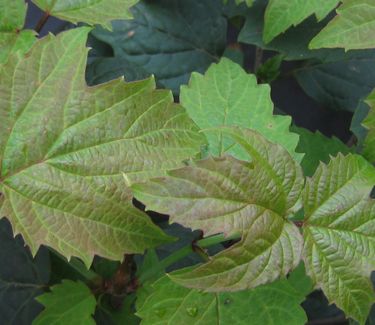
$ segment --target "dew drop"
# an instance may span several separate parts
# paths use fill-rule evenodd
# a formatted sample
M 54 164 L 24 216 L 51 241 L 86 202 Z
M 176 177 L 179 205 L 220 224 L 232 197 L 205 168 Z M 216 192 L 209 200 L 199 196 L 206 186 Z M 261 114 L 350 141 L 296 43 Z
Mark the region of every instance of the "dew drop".
M 188 307 L 187 309 L 186 307 L 186 312 L 187 312 L 189 316 L 194 317 L 196 316 L 198 312 L 198 308 L 196 307 Z

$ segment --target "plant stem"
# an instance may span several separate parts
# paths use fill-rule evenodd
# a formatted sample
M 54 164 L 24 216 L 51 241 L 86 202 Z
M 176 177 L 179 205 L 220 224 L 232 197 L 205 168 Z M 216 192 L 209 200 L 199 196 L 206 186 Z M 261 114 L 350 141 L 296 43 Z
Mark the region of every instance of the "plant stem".
M 262 64 L 263 54 L 263 49 L 259 47 L 256 47 L 255 52 L 254 70 L 254 73 L 256 73 L 259 68 Z
M 160 263 L 154 268 L 149 271 L 144 273 L 140 276 L 139 281 L 142 283 L 152 278 L 152 277 L 160 272 L 165 270 L 166 268 L 182 259 L 194 252 L 193 245 L 200 247 L 201 249 L 209 247 L 220 243 L 226 241 L 231 240 L 240 239 L 241 235 L 237 234 L 226 237 L 222 234 L 211 236 L 197 241 L 190 245 L 185 246 L 170 255 L 164 259 L 160 261 Z
M 50 17 L 50 13 L 47 11 L 46 11 L 38 22 L 35 28 L 35 31 L 39 34 L 42 29 L 46 23 L 49 17 Z

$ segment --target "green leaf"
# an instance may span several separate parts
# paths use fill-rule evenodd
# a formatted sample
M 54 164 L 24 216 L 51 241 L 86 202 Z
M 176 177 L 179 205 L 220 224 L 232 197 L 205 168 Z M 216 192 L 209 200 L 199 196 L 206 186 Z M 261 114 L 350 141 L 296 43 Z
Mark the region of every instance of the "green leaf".
M 83 27 L 62 33 L 57 36 L 50 35 L 37 42 L 27 57 L 20 61 L 12 60 L 0 68 L 0 91 L 2 95 L 0 103 L 0 119 L 4 127 L 0 128 L 0 191 L 6 196 L 0 212 L 11 220 L 16 233 L 21 233 L 34 254 L 41 244 L 50 246 L 69 259 L 71 255 L 79 257 L 89 266 L 95 254 L 120 261 L 125 253 L 143 252 L 147 248 L 170 241 L 170 237 L 165 235 L 144 213 L 133 207 L 131 191 L 125 186 L 122 174 L 124 171 L 130 180 L 141 180 L 146 177 L 164 174 L 164 170 L 183 165 L 182 161 L 199 153 L 202 137 L 195 126 L 181 107 L 173 103 L 172 94 L 167 91 L 155 91 L 153 79 L 127 84 L 120 79 L 100 86 L 90 88 L 86 86 L 84 79 L 87 51 L 85 44 L 89 28 Z
M 305 241 L 304 248 L 304 258 L 308 274 L 312 277 L 317 286 L 321 288 L 330 302 L 335 304 L 349 316 L 364 324 L 374 299 L 372 284 L 369 278 L 371 271 L 375 269 L 375 201 L 368 197 L 375 183 L 375 169 L 363 157 L 352 155 L 344 156 L 340 154 L 327 165 L 321 164 L 312 179 L 307 180 L 304 199 L 305 223 L 303 228 Z
M 363 125 L 368 131 L 367 135 L 365 139 L 364 144 L 363 154 L 370 162 L 375 163 L 375 91 L 373 91 L 367 99 L 366 102 L 370 107 L 370 110 L 367 116 L 363 121 Z
M 336 61 L 346 55 L 344 49 L 322 49 L 312 50 L 308 48 L 309 43 L 317 33 L 319 33 L 329 20 L 328 17 L 321 21 L 317 22 L 316 18 L 312 16 L 307 19 L 297 26 L 289 28 L 286 32 L 277 36 L 270 42 L 266 44 L 263 40 L 264 20 L 264 13 L 267 5 L 267 1 L 256 1 L 252 7 L 247 10 L 244 15 L 246 19 L 238 37 L 238 41 L 244 43 L 251 44 L 266 50 L 276 51 L 284 55 L 284 60 L 295 60 L 318 59 L 322 61 Z
M 265 42 L 267 43 L 281 33 L 285 32 L 289 27 L 297 25 L 314 13 L 319 21 L 326 17 L 329 12 L 334 9 L 339 2 L 339 0 L 311 0 L 307 1 L 303 0 L 270 0 L 265 13 L 265 25 L 263 37 Z
M 38 297 L 37 300 L 45 306 L 45 310 L 37 317 L 33 323 L 33 325 L 48 325 L 52 324 L 61 325 L 65 325 L 70 323 L 76 325 L 96 325 L 92 317 L 94 313 L 96 305 L 96 300 L 88 287 L 81 282 L 76 282 L 69 280 L 63 280 L 61 284 L 51 287 L 51 292 Z
M 0 258 L 2 262 L 0 268 L 0 312 L 2 324 L 30 324 L 32 320 L 39 314 L 42 309 L 41 305 L 34 300 L 34 297 L 41 294 L 46 287 L 50 277 L 50 263 L 48 251 L 44 248 L 40 249 L 34 260 L 29 251 L 25 246 L 21 236 L 14 238 L 10 224 L 4 218 L 0 222 Z
M 114 57 L 105 58 L 105 62 L 100 65 L 100 73 L 108 80 L 124 74 L 127 80 L 145 72 L 149 75 L 155 74 L 158 86 L 170 89 L 178 95 L 180 85 L 188 82 L 190 75 L 192 71 L 204 72 L 212 62 L 217 61 L 224 51 L 226 43 L 226 21 L 222 15 L 222 6 L 220 1 L 214 0 L 162 0 L 158 1 L 142 1 L 132 9 L 134 20 L 115 21 L 112 25 L 113 33 L 97 27 L 93 32 L 93 36 L 113 47 Z M 133 66 L 128 76 L 127 71 L 129 66 Z
M 345 48 L 345 50 L 375 48 L 375 37 L 374 33 L 375 23 L 375 3 L 371 0 L 345 0 L 341 6 L 337 10 L 337 16 L 310 42 L 310 48 L 315 49 L 324 47 L 327 48 L 333 48 L 340 47 Z
M 168 277 L 164 276 L 153 285 L 153 291 L 149 295 L 143 305 L 139 307 L 137 313 L 142 319 L 141 325 L 168 324 L 187 324 L 191 325 L 216 324 L 277 324 L 302 325 L 306 323 L 307 318 L 300 304 L 305 298 L 297 293 L 287 280 L 282 280 L 247 291 L 243 291 L 235 293 L 222 293 L 218 294 L 204 293 L 183 287 L 171 281 Z
M 27 7 L 24 0 L 0 0 L 0 64 L 7 62 L 10 55 L 17 52 L 21 55 L 25 54 L 31 47 L 35 40 L 35 32 L 28 30 L 19 31 L 23 28 Z
M 219 130 L 232 137 L 243 146 L 252 159 L 251 163 L 237 160 L 229 156 L 198 161 L 190 166 L 168 172 L 168 176 L 151 180 L 146 183 L 132 185 L 133 192 L 138 199 L 146 204 L 146 208 L 163 213 L 170 213 L 170 222 L 176 222 L 193 229 L 203 229 L 205 236 L 222 233 L 228 236 L 238 234 L 242 236 L 241 241 L 216 255 L 208 262 L 191 271 L 177 274 L 172 273 L 173 280 L 188 287 L 201 289 L 212 292 L 242 290 L 275 280 L 298 265 L 302 243 L 300 234 L 295 225 L 288 221 L 288 217 L 300 209 L 299 199 L 303 183 L 302 171 L 299 166 L 281 146 L 270 143 L 257 133 L 247 129 L 223 128 Z
M 75 24 L 79 22 L 83 22 L 91 25 L 100 24 L 109 27 L 111 26 L 110 21 L 117 19 L 127 19 L 132 17 L 129 8 L 136 4 L 138 0 L 74 0 L 67 1 L 65 0 L 31 0 L 44 11 L 54 16 L 63 20 L 66 20 Z
M 22 29 L 24 24 L 24 20 L 26 15 L 27 6 L 24 0 L 0 0 L 0 31 L 7 31 L 12 32 Z
M 235 0 L 235 4 L 238 5 L 242 3 L 246 3 L 248 7 L 252 6 L 252 5 L 254 1 L 255 0 Z M 224 2 L 223 0 L 224 4 L 227 4 L 229 0 L 224 0 Z
M 344 154 L 347 154 L 352 151 L 352 150 L 343 143 L 336 137 L 328 138 L 322 134 L 318 131 L 314 133 L 306 129 L 293 126 L 292 130 L 300 135 L 300 141 L 297 148 L 297 152 L 305 153 L 305 155 L 301 163 L 303 169 L 306 176 L 312 176 L 318 167 L 320 162 L 328 163 L 330 159 L 330 156 L 336 156 L 340 152 Z
M 334 109 L 343 109 L 352 112 L 357 108 L 363 98 L 367 97 L 371 91 L 375 88 L 375 50 L 352 51 L 344 55 L 340 55 L 336 58 L 333 57 L 329 60 L 325 62 L 310 61 L 303 67 L 296 70 L 294 74 L 300 85 L 308 95 L 326 107 Z
M 3 64 L 7 62 L 9 58 L 13 53 L 17 53 L 22 56 L 26 54 L 36 40 L 35 36 L 35 32 L 30 30 L 25 30 L 18 33 L 6 32 L 0 32 L 0 64 Z
M 363 121 L 367 116 L 369 112 L 370 108 L 363 100 L 361 100 L 353 115 L 350 127 L 350 129 L 356 137 L 357 141 L 357 147 L 362 149 L 363 145 L 363 144 L 368 132 L 366 128 L 362 125 Z
M 209 128 L 221 126 L 239 126 L 253 129 L 259 132 L 269 140 L 285 147 L 296 160 L 301 160 L 302 155 L 294 152 L 298 142 L 298 135 L 289 131 L 291 118 L 286 116 L 273 115 L 273 105 L 270 95 L 270 87 L 266 85 L 258 85 L 256 76 L 248 74 L 238 65 L 228 59 L 224 58 L 217 64 L 213 64 L 207 71 L 204 76 L 193 72 L 189 85 L 181 87 L 180 103 L 186 108 L 189 115 L 202 130 Z M 246 160 L 247 156 L 239 146 L 235 146 L 234 140 L 225 138 L 219 133 L 206 133 L 209 145 L 209 152 L 214 155 L 221 155 L 227 152 L 239 159 Z

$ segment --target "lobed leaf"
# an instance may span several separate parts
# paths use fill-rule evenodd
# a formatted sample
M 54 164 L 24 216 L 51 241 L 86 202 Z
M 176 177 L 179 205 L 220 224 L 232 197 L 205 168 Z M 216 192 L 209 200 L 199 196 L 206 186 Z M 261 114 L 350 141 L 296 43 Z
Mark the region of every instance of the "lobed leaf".
M 96 303 L 96 299 L 87 286 L 81 282 L 76 282 L 69 280 L 63 280 L 61 284 L 53 286 L 50 293 L 46 293 L 38 297 L 37 300 L 45 306 L 45 310 L 34 320 L 33 325 L 66 324 L 70 323 L 76 325 L 95 325 L 94 319 L 92 317 L 95 311 Z
M 249 128 L 259 132 L 270 141 L 280 144 L 285 147 L 296 160 L 301 160 L 303 155 L 294 152 L 298 142 L 298 136 L 288 130 L 292 119 L 286 116 L 273 115 L 273 105 L 270 95 L 270 87 L 266 85 L 258 85 L 256 76 L 248 74 L 238 65 L 228 59 L 224 58 L 217 64 L 213 64 L 203 76 L 193 72 L 189 85 L 181 87 L 181 93 L 180 97 L 181 103 L 186 109 L 189 115 L 202 130 L 222 126 L 239 126 Z M 239 159 L 246 160 L 247 155 L 233 139 L 227 138 L 221 133 L 205 132 L 209 146 L 208 151 L 214 155 L 230 154 Z
M 36 5 L 49 14 L 61 19 L 66 20 L 75 24 L 79 22 L 83 22 L 91 25 L 100 24 L 110 28 L 112 20 L 119 19 L 126 19 L 131 18 L 131 14 L 129 8 L 136 4 L 139 0 L 72 0 L 68 1 L 64 0 L 32 0 Z
M 127 80 L 144 75 L 155 75 L 158 86 L 172 90 L 174 94 L 178 94 L 180 85 L 188 82 L 190 75 L 192 71 L 204 72 L 212 62 L 217 62 L 225 49 L 227 24 L 225 19 L 222 15 L 222 3 L 217 0 L 203 0 L 199 1 L 193 0 L 162 0 L 158 1 L 140 1 L 132 10 L 135 19 L 129 20 L 114 21 L 112 25 L 113 32 L 98 28 L 93 31 L 92 35 L 97 39 L 109 45 L 113 50 L 113 55 L 95 59 L 89 65 L 89 76 L 93 76 L 90 70 L 94 69 L 100 75 L 89 82 L 107 81 L 124 74 Z
M 335 156 L 339 153 L 347 154 L 352 151 L 350 148 L 343 143 L 336 137 L 329 138 L 325 136 L 318 131 L 314 133 L 306 129 L 293 126 L 292 130 L 296 133 L 300 135 L 300 141 L 296 150 L 305 154 L 303 160 L 301 161 L 301 165 L 306 176 L 312 176 L 318 167 L 320 162 L 328 163 L 331 156 Z
M 281 33 L 285 32 L 289 27 L 297 25 L 312 14 L 315 14 L 318 20 L 322 20 L 330 11 L 334 9 L 339 2 L 339 0 L 311 0 L 307 1 L 303 0 L 270 0 L 265 13 L 265 25 L 263 37 L 266 43 L 270 42 L 275 37 Z
M 304 298 L 290 284 L 288 280 L 282 280 L 250 290 L 233 293 L 221 293 L 217 294 L 203 293 L 197 290 L 183 287 L 171 281 L 168 277 L 164 276 L 153 284 L 153 290 L 148 296 L 142 306 L 139 306 L 137 313 L 142 319 L 141 325 L 170 324 L 187 324 L 191 325 L 216 324 L 242 324 L 246 318 L 248 324 L 274 324 L 303 325 L 307 320 L 306 315 L 300 305 Z
M 302 239 L 296 226 L 288 221 L 288 217 L 299 209 L 299 199 L 303 184 L 302 172 L 299 166 L 281 146 L 270 143 L 257 133 L 247 129 L 223 128 L 219 130 L 229 135 L 242 145 L 251 157 L 251 163 L 241 161 L 227 156 L 219 158 L 210 158 L 196 162 L 190 166 L 170 171 L 166 177 L 152 179 L 146 183 L 134 184 L 132 187 L 134 195 L 150 209 L 163 213 L 170 213 L 170 222 L 176 222 L 193 229 L 202 229 L 206 236 L 219 233 L 230 235 L 240 234 L 242 238 L 239 242 L 214 256 L 210 261 L 190 271 L 181 273 L 172 273 L 173 280 L 185 286 L 212 292 L 223 291 L 235 291 L 251 288 L 264 283 L 270 282 L 286 274 L 299 264 Z
M 337 10 L 337 15 L 311 42 L 309 46 L 313 49 L 322 48 L 332 48 L 341 47 L 346 49 L 344 50 L 359 49 L 375 48 L 375 38 L 374 34 L 375 22 L 375 3 L 371 0 L 345 0 Z
M 147 216 L 132 205 L 130 190 L 124 185 L 123 172 L 133 181 L 164 174 L 164 170 L 181 166 L 182 161 L 198 153 L 203 139 L 197 132 L 197 128 L 180 106 L 173 104 L 172 94 L 167 91 L 155 91 L 153 79 L 127 84 L 120 80 L 90 88 L 85 85 L 84 74 L 87 52 L 85 45 L 89 28 L 83 27 L 62 33 L 57 36 L 50 35 L 36 43 L 27 57 L 19 61 L 15 57 L 0 69 L 0 118 L 4 126 L 0 130 L 0 190 L 5 197 L 0 213 L 10 219 L 16 233 L 21 233 L 34 254 L 40 245 L 49 245 L 68 258 L 73 255 L 82 258 L 88 266 L 95 254 L 112 259 L 121 260 L 124 253 L 135 253 L 171 240 Z
M 305 217 L 304 232 L 304 255 L 307 271 L 314 281 L 323 291 L 331 303 L 333 302 L 349 316 L 364 324 L 374 299 L 374 294 L 369 274 L 375 269 L 375 202 L 368 197 L 375 183 L 375 169 L 361 157 L 353 155 L 344 156 L 340 154 L 327 165 L 321 164 L 312 178 L 307 181 L 304 198 Z

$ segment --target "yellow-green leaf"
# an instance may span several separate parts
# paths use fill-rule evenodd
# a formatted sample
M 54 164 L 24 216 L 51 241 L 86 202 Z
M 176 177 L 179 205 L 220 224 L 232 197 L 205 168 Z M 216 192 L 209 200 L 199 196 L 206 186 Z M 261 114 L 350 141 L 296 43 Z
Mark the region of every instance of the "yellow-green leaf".
M 364 324 L 375 298 L 370 277 L 371 272 L 375 269 L 375 201 L 370 198 L 370 193 L 375 183 L 375 168 L 360 156 L 350 155 L 344 157 L 340 154 L 327 165 L 321 164 L 312 178 L 308 180 L 305 190 L 304 201 L 305 220 L 303 229 L 305 242 L 304 247 L 304 257 L 307 271 L 318 287 L 322 289 L 330 302 L 335 304 L 349 316 Z
M 219 253 L 207 262 L 192 270 L 171 274 L 173 280 L 185 286 L 210 292 L 243 290 L 270 282 L 286 274 L 299 264 L 302 241 L 298 228 L 287 219 L 300 208 L 300 195 L 304 181 L 300 167 L 283 147 L 269 142 L 256 132 L 247 129 L 233 128 L 222 128 L 217 132 L 224 132 L 235 139 L 248 153 L 250 162 L 239 161 L 232 157 L 210 158 L 196 162 L 190 166 L 170 171 L 167 176 L 153 179 L 145 183 L 136 184 L 132 186 L 135 196 L 146 205 L 147 209 L 170 214 L 171 222 L 176 222 L 193 229 L 203 229 L 205 236 L 221 233 L 229 236 L 239 234 L 242 238 L 238 243 Z
M 326 48 L 335 48 L 339 47 L 344 48 L 347 50 L 356 49 L 360 49 L 375 48 L 375 35 L 374 31 L 375 27 L 375 2 L 372 0 L 345 0 L 341 6 L 337 10 L 337 16 L 329 22 L 327 26 L 311 41 L 309 46 L 311 49 Z
M 129 8 L 136 4 L 139 0 L 68 0 L 31 0 L 39 7 L 50 14 L 61 19 L 69 21 L 73 23 L 84 22 L 90 25 L 99 24 L 103 25 L 109 28 L 111 27 L 110 21 L 117 19 L 126 19 L 131 18 L 131 14 Z
M 173 103 L 173 97 L 169 91 L 154 91 L 155 84 L 153 78 L 129 84 L 120 79 L 95 87 L 87 87 L 84 77 L 87 56 L 86 39 L 90 28 L 84 27 L 64 32 L 56 36 L 50 35 L 36 43 L 28 55 L 22 61 L 14 57 L 0 68 L 0 118 L 2 125 L 0 129 L 0 190 L 5 198 L 0 211 L 1 215 L 9 218 L 16 233 L 21 233 L 33 252 L 42 244 L 51 246 L 66 257 L 77 256 L 89 264 L 95 254 L 120 261 L 125 253 L 141 253 L 146 248 L 155 246 L 170 240 L 144 213 L 133 207 L 131 191 L 126 187 L 122 174 L 126 173 L 131 180 L 141 180 L 149 176 L 163 175 L 164 170 L 181 166 L 183 161 L 199 152 L 202 138 L 194 124 L 180 106 Z

